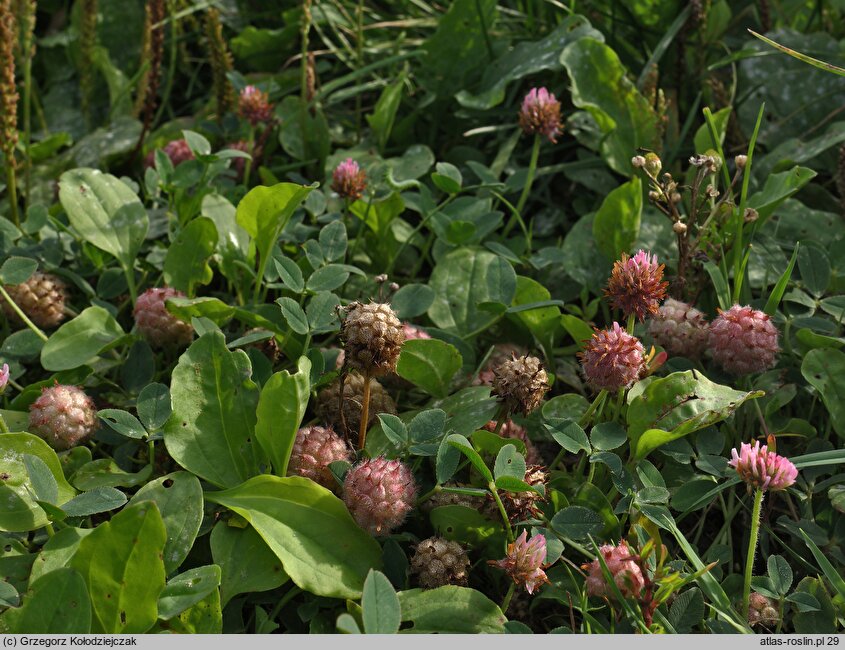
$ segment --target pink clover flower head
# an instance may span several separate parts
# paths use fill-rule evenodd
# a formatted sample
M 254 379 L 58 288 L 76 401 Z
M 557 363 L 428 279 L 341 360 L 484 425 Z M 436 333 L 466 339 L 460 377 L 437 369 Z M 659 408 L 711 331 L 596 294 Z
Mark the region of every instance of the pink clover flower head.
M 713 359 L 729 373 L 738 376 L 765 371 L 776 366 L 779 350 L 778 331 L 767 314 L 748 306 L 734 305 L 730 309 L 720 312 L 718 317 L 711 323 L 709 330 L 708 348 Z
M 8 364 L 4 363 L 0 369 L 0 395 L 4 391 L 10 377 L 10 370 Z
M 238 112 L 239 116 L 246 120 L 254 127 L 263 123 L 269 123 L 272 118 L 273 107 L 269 100 L 269 94 L 252 85 L 248 85 L 241 90 L 238 102 Z
M 506 557 L 497 561 L 489 561 L 488 563 L 505 571 L 514 581 L 518 586 L 524 586 L 527 592 L 531 595 L 541 584 L 550 582 L 543 569 L 547 554 L 545 537 L 541 534 L 535 535 L 528 541 L 527 532 L 523 530 L 521 534 L 513 543 L 509 544 Z
M 659 264 L 655 255 L 640 250 L 631 258 L 624 252 L 620 260 L 616 261 L 604 293 L 610 300 L 613 307 L 619 309 L 627 316 L 634 314 L 641 323 L 647 316 L 657 314 L 660 302 L 664 299 L 668 283 L 663 281 L 664 265 Z
M 598 390 L 616 391 L 621 388 L 628 388 L 636 382 L 645 368 L 643 343 L 615 322 L 610 328 L 603 330 L 596 329 L 592 338 L 587 343 L 583 352 L 579 353 L 584 376 L 588 384 Z
M 186 161 L 195 160 L 195 155 L 184 138 L 170 141 L 161 148 L 171 161 L 174 168 Z M 155 166 L 155 150 L 148 153 L 145 159 L 144 164 L 145 169 Z
M 366 174 L 355 160 L 351 158 L 348 158 L 336 166 L 332 173 L 332 189 L 342 198 L 356 200 L 360 198 L 367 186 Z
M 735 468 L 740 478 L 753 488 L 776 491 L 784 490 L 795 483 L 798 472 L 794 464 L 786 458 L 768 450 L 767 445 L 760 445 L 760 441 L 755 441 L 753 446 L 748 443 L 742 443 L 739 451 L 732 449 L 732 458 L 728 465 Z
M 531 89 L 524 99 L 519 115 L 519 124 L 525 134 L 540 134 L 546 137 L 550 142 L 555 143 L 557 137 L 563 130 L 560 114 L 560 104 L 552 93 L 549 93 L 545 87 Z
M 625 598 L 638 597 L 645 586 L 645 580 L 638 562 L 637 556 L 633 554 L 626 542 L 622 541 L 618 546 L 606 545 L 601 546 L 599 550 L 616 585 Z M 613 593 L 605 578 L 598 558 L 584 567 L 588 572 L 586 583 L 588 595 L 595 596 L 610 597 Z

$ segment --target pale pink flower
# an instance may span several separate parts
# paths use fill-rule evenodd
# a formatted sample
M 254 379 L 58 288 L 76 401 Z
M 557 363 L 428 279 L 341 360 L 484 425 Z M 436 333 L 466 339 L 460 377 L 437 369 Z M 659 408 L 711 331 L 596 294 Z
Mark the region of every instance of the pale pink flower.
M 776 365 L 779 351 L 778 331 L 767 314 L 747 306 L 733 305 L 729 310 L 720 312 L 718 317 L 711 324 L 709 330 L 708 348 L 714 360 L 728 372 L 737 376 L 768 370 Z
M 521 534 L 513 543 L 509 544 L 506 557 L 498 561 L 488 561 L 488 563 L 505 571 L 514 581 L 519 586 L 524 586 L 528 593 L 532 594 L 538 586 L 549 581 L 543 569 L 547 554 L 545 537 L 541 534 L 534 535 L 529 541 L 527 537 L 527 533 L 524 529 Z
M 599 550 L 616 585 L 625 598 L 638 597 L 646 584 L 640 567 L 637 561 L 637 556 L 633 555 L 624 539 L 618 546 L 606 545 L 601 546 Z M 598 558 L 584 567 L 588 572 L 586 583 L 588 595 L 595 596 L 611 596 L 613 593 L 606 580 Z
M 253 127 L 263 123 L 269 123 L 272 118 L 273 107 L 269 100 L 269 95 L 251 84 L 242 89 L 239 96 L 238 105 L 238 114 L 249 122 Z
M 756 488 L 775 491 L 784 490 L 794 484 L 798 473 L 794 464 L 786 458 L 768 450 L 766 445 L 761 446 L 759 441 L 755 441 L 753 446 L 748 443 L 742 443 L 739 451 L 732 449 L 732 460 L 728 462 L 731 467 L 735 468 L 740 478 L 750 486 Z
M 332 189 L 341 197 L 355 200 L 360 199 L 367 185 L 366 174 L 355 160 L 351 158 L 347 158 L 334 169 L 332 175 Z
M 0 369 L 0 395 L 4 391 L 10 377 L 10 370 L 8 364 L 4 363 Z
M 555 144 L 557 136 L 561 133 L 563 128 L 560 115 L 560 104 L 552 93 L 545 88 L 532 88 L 524 98 L 519 115 L 519 124 L 525 134 L 542 134 L 551 142 Z

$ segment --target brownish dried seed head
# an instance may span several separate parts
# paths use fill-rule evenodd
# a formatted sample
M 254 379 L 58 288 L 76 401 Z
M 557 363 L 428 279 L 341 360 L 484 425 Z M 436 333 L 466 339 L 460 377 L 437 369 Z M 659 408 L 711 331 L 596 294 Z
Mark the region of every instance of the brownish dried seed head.
M 395 370 L 405 335 L 402 324 L 388 304 L 380 303 L 372 303 L 366 304 L 354 303 L 344 319 L 342 333 L 345 344 L 345 362 L 346 366 L 374 376 L 383 375 Z
M 513 413 L 517 412 L 528 415 L 542 403 L 545 394 L 549 389 L 548 376 L 541 363 L 536 357 L 531 356 L 514 357 L 502 363 L 494 370 L 493 388 L 492 393 L 498 397 L 506 405 L 508 412 Z

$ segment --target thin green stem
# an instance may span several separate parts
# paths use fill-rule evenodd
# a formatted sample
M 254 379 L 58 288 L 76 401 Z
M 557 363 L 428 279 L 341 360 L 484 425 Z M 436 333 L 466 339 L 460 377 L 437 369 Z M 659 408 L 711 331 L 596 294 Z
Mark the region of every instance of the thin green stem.
M 10 431 L 2 415 L 0 415 L 0 433 L 9 433 Z
M 137 299 L 137 286 L 135 281 L 134 272 L 134 267 L 130 264 L 131 265 L 125 268 L 124 267 L 124 271 L 127 283 L 128 288 L 132 303 L 134 305 Z
M 499 511 L 505 524 L 507 535 L 507 539 L 508 543 L 512 543 L 514 539 L 513 531 L 509 519 L 507 512 L 498 494 L 498 490 L 493 482 L 489 482 L 488 487 L 495 501 Z
M 627 333 L 633 335 L 634 331 L 635 323 L 635 314 L 629 314 L 627 318 Z
M 584 427 L 588 426 L 592 419 L 592 417 L 599 405 L 604 402 L 608 394 L 608 390 L 601 390 L 591 405 L 579 421 L 579 426 Z
M 516 207 L 516 211 L 521 215 L 529 196 L 535 175 L 540 152 L 541 138 L 540 134 L 535 134 L 534 142 L 526 180 L 523 190 Z M 503 237 L 507 236 L 515 224 L 515 217 L 512 216 L 505 228 L 503 232 Z
M 46 342 L 49 337 L 28 318 L 25 313 L 21 310 L 8 293 L 4 287 L 0 284 L 0 294 L 22 321 L 41 339 Z
M 742 609 L 744 617 L 747 621 L 749 611 L 750 601 L 751 581 L 757 544 L 759 535 L 761 506 L 763 498 L 763 489 L 757 488 L 755 492 L 754 499 L 748 548 L 746 560 L 744 579 Z

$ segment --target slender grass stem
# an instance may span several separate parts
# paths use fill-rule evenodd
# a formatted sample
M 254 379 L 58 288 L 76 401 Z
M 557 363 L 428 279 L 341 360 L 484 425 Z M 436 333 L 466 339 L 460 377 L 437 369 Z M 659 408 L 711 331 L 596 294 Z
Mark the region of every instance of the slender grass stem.
M 516 207 L 516 212 L 522 215 L 523 210 L 530 194 L 536 172 L 539 156 L 541 141 L 541 135 L 535 134 L 534 142 L 526 180 L 523 190 Z M 503 232 L 504 238 L 509 234 L 516 222 L 516 216 L 513 215 L 506 226 Z

